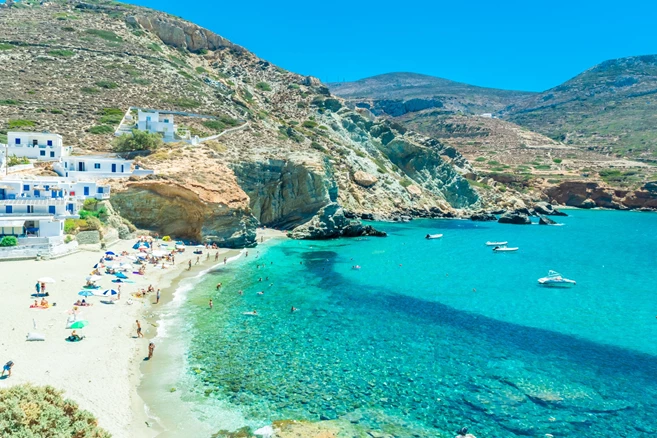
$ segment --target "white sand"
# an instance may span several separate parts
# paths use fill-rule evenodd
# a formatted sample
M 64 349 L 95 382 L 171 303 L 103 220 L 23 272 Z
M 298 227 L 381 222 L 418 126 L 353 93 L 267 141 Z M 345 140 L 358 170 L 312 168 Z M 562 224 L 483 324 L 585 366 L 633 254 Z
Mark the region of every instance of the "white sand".
M 140 377 L 139 365 L 147 354 L 148 336 L 156 330 L 144 320 L 155 300 L 154 294 L 143 300 L 135 300 L 133 305 L 126 304 L 131 293 L 150 284 L 163 290 L 187 265 L 188 259 L 197 260 L 190 247 L 184 253 L 176 257 L 176 268 L 161 270 L 148 265 L 145 276 L 127 274 L 136 284 L 122 284 L 121 300 L 112 305 L 102 304 L 99 297 L 85 298 L 94 306 L 81 308 L 79 319 L 89 320 L 89 325 L 77 333 L 87 337 L 80 343 L 69 343 L 64 340 L 72 331 L 65 329 L 67 319 L 75 301 L 82 298 L 78 294 L 102 252 L 81 252 L 57 260 L 0 262 L 0 365 L 11 359 L 15 363 L 11 378 L 0 380 L 0 388 L 28 382 L 40 385 L 50 385 L 65 391 L 65 395 L 99 418 L 99 424 L 115 437 L 133 437 L 135 428 L 143 429 L 146 418 L 143 404 L 136 391 Z M 51 277 L 58 281 L 54 284 L 47 284 L 48 301 L 58 305 L 45 310 L 28 308 L 34 302 L 35 284 L 38 277 Z M 46 342 L 25 342 L 27 332 L 37 332 L 46 335 Z M 118 255 L 123 249 L 132 252 L 133 241 L 122 241 L 110 249 Z M 111 282 L 114 276 L 105 275 L 98 283 L 102 289 L 117 289 L 117 284 Z M 199 271 L 214 263 L 215 250 L 211 250 L 211 261 L 192 267 L 192 271 Z M 136 339 L 136 319 L 140 319 L 146 338 Z M 219 249 L 221 261 L 229 249 Z

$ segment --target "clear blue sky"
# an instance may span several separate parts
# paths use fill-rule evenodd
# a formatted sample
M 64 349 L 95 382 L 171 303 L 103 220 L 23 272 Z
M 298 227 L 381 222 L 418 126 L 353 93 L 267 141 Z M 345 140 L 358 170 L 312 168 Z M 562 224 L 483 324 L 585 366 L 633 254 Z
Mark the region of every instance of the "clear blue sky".
M 657 53 L 657 0 L 618 1 L 600 0 L 482 0 L 460 1 L 427 0 L 381 1 L 336 0 L 329 2 L 289 0 L 281 2 L 258 0 L 242 1 L 204 0 L 130 0 L 131 3 L 162 10 L 192 21 L 221 35 L 279 66 L 298 73 L 316 76 L 325 81 L 354 80 L 382 73 L 401 71 L 422 73 L 482 86 L 510 89 L 541 91 L 557 85 L 601 61 L 620 57 Z

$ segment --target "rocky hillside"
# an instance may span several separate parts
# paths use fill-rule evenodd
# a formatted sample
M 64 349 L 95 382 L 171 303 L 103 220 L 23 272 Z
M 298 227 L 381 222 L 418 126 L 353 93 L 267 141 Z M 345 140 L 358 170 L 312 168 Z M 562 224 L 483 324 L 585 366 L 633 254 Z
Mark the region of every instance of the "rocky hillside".
M 530 92 L 513 91 L 479 87 L 436 77 L 413 73 L 389 73 L 352 82 L 334 83 L 328 84 L 331 92 L 341 97 L 359 102 L 360 106 L 370 109 L 376 114 L 384 114 L 394 117 L 427 109 L 439 109 L 448 113 L 462 112 L 468 114 L 495 113 L 534 94 Z
M 480 205 L 478 194 L 461 175 L 473 172 L 469 163 L 454 148 L 374 115 L 368 110 L 350 108 L 317 80 L 288 72 L 207 30 L 164 13 L 109 1 L 58 0 L 45 3 L 25 1 L 0 9 L 0 61 L 6 74 L 0 76 L 0 141 L 8 129 L 47 130 L 63 134 L 66 143 L 76 147 L 76 153 L 111 150 L 111 140 L 122 113 L 131 106 L 190 112 L 209 116 L 204 119 L 178 116 L 176 122 L 202 137 L 227 131 L 217 140 L 195 147 L 183 143 L 167 144 L 147 156 L 137 158 L 143 166 L 156 169 L 157 175 L 140 181 L 116 182 L 113 200 L 118 210 L 138 226 L 148 226 L 161 232 L 196 239 L 217 239 L 229 246 L 253 244 L 255 223 L 292 229 L 329 210 L 338 215 L 392 218 L 401 215 L 437 216 Z M 343 207 L 324 209 L 333 204 Z
M 657 54 L 606 61 L 588 70 L 559 86 L 516 103 L 502 112 L 504 118 L 568 144 L 589 146 L 601 152 L 633 157 L 653 161 L 657 160 L 657 98 Z

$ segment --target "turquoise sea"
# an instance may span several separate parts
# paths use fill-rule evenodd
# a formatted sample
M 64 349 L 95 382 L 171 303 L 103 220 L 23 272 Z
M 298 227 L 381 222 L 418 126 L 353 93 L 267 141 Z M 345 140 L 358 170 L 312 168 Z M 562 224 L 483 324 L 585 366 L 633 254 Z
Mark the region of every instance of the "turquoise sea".
M 545 436 L 646 437 L 657 434 L 657 215 L 648 213 L 568 210 L 569 217 L 555 218 L 565 226 L 522 226 L 454 220 L 418 220 L 407 223 L 375 223 L 390 237 L 315 242 L 290 240 L 249 250 L 249 255 L 210 272 L 188 288 L 167 334 L 183 344 L 176 386 L 185 402 L 203 404 L 206 420 L 213 418 L 212 408 L 237 412 L 244 422 L 257 427 L 278 419 L 344 419 L 400 437 L 451 437 L 464 425 L 479 437 Z M 551 268 L 578 282 L 572 289 L 544 288 L 537 283 Z M 484 245 L 487 240 L 506 240 L 520 251 L 500 255 Z M 441 240 L 424 240 L 426 233 L 444 233 Z M 213 298 L 214 310 L 208 310 L 208 299 Z M 256 309 L 258 317 L 242 314 Z

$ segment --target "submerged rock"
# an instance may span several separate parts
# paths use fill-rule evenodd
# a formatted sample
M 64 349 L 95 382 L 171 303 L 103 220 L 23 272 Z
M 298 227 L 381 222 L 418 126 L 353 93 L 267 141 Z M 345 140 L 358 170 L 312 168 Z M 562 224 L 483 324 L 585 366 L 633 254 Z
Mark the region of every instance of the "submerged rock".
M 317 215 L 308 222 L 295 228 L 289 235 L 292 238 L 297 239 L 318 240 L 335 238 L 340 237 L 348 237 L 371 236 L 383 237 L 387 234 L 379 231 L 368 225 L 364 225 L 358 220 L 351 220 L 346 217 L 343 208 L 336 203 L 331 203 L 319 211 Z
M 499 223 L 516 224 L 523 225 L 527 225 L 531 224 L 531 220 L 527 214 L 520 212 L 515 211 L 513 212 L 508 212 L 503 214 L 498 220 Z

